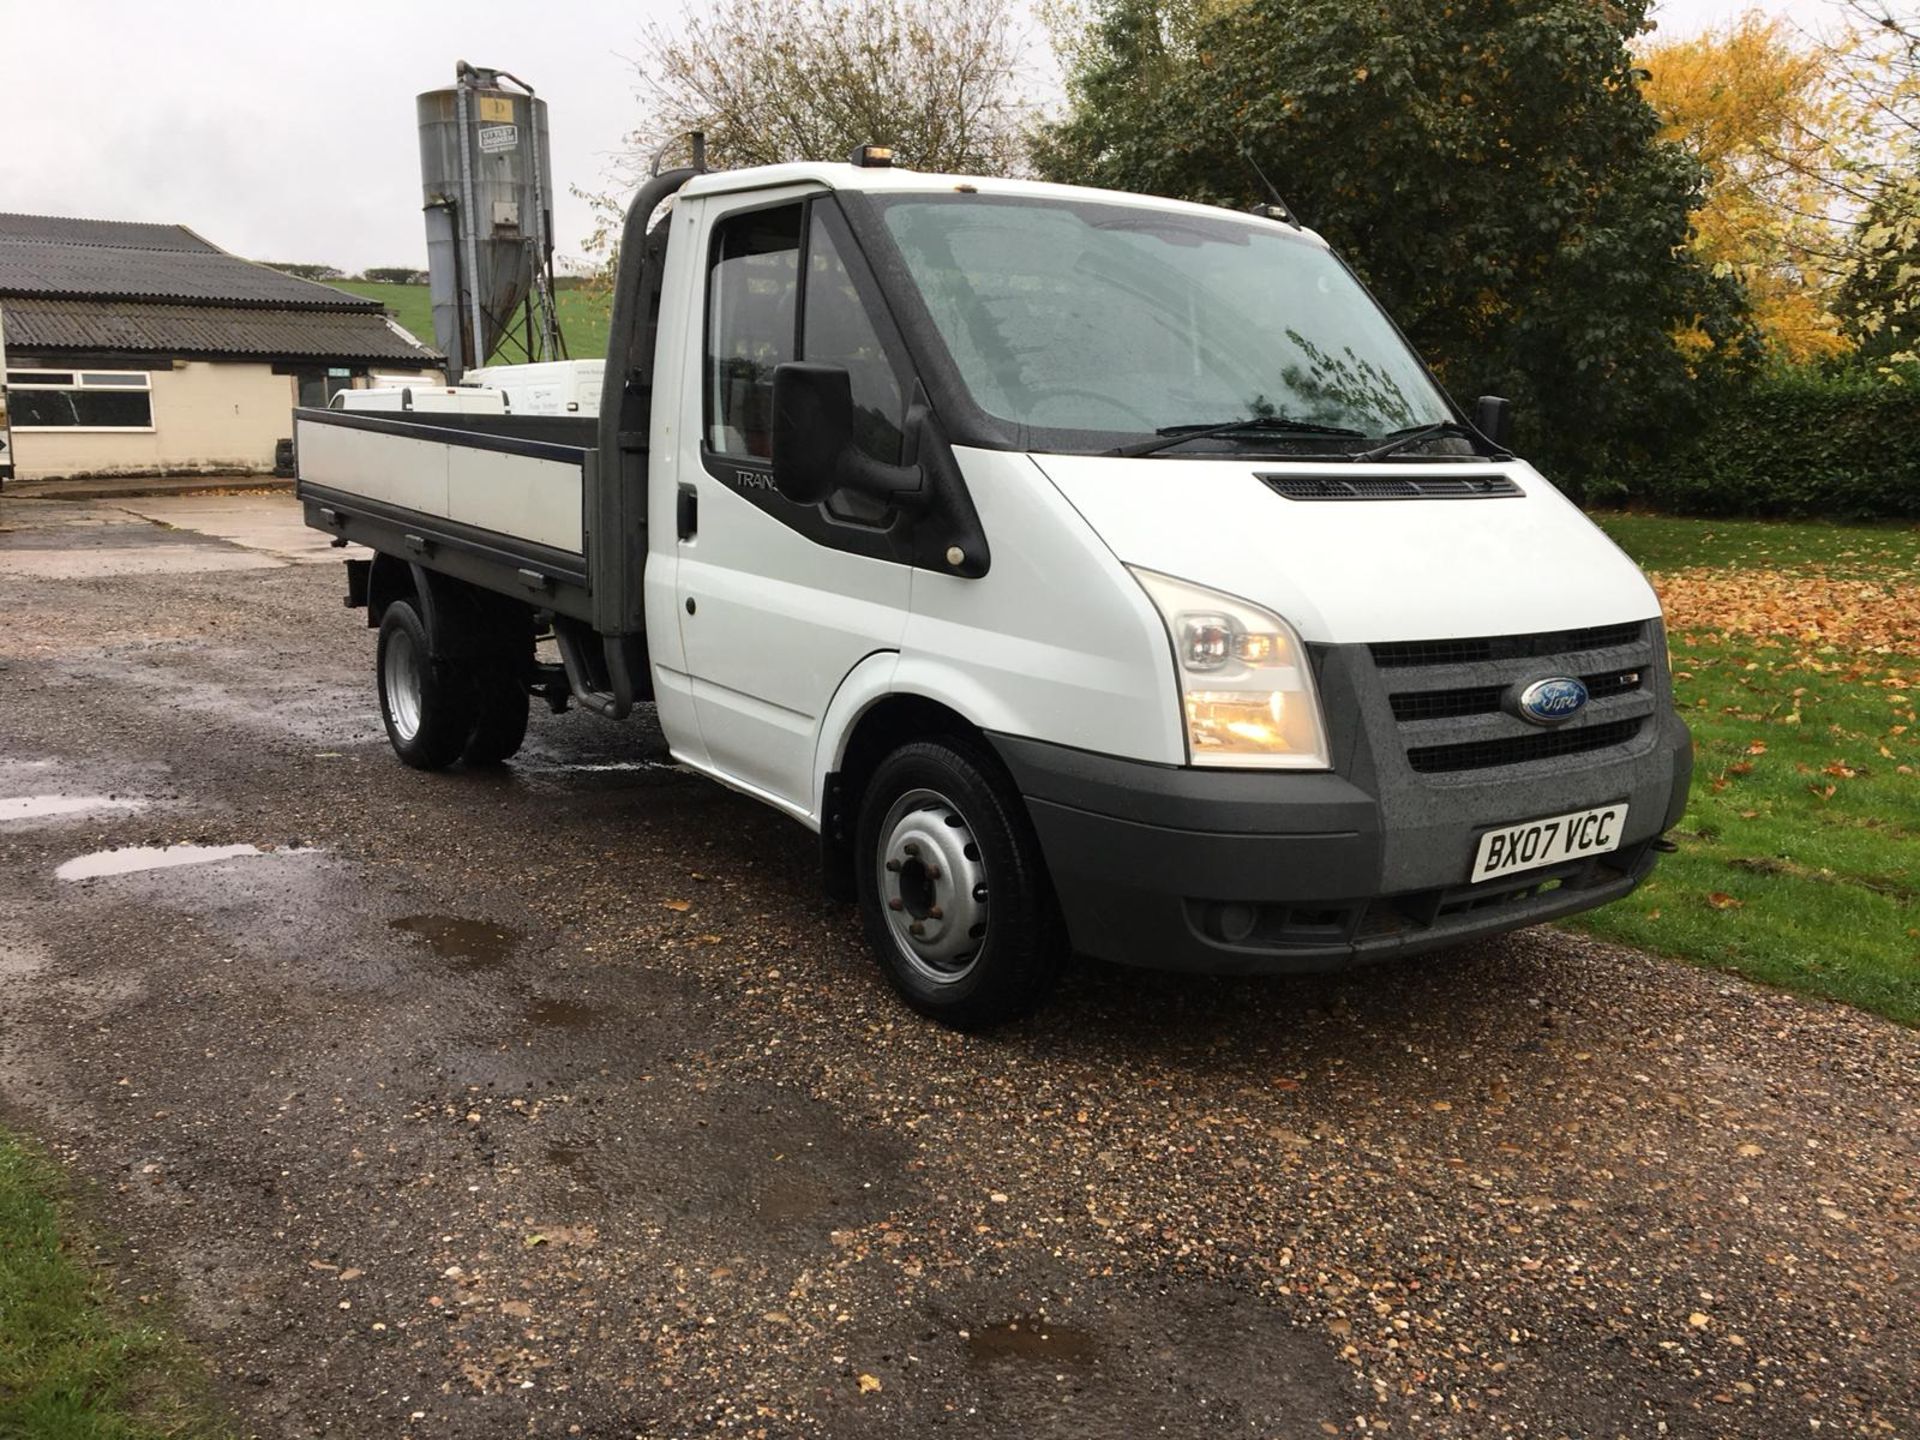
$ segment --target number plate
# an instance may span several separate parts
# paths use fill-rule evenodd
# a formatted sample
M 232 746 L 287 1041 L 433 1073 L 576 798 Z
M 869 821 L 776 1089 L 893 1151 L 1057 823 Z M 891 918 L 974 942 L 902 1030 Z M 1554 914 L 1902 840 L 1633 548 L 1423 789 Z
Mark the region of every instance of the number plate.
M 1470 876 L 1470 884 L 1571 859 L 1618 849 L 1628 810 L 1626 803 L 1618 804 L 1500 827 L 1482 834 Z

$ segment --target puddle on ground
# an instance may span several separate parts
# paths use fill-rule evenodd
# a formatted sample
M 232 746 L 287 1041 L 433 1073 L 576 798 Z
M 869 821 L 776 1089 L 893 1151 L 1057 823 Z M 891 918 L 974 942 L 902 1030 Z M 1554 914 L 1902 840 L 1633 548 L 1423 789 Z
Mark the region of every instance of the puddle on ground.
M 969 1357 L 977 1362 L 1011 1359 L 1085 1364 L 1095 1358 L 1100 1346 L 1091 1334 L 1035 1316 L 1018 1316 L 993 1325 L 971 1331 L 967 1341 Z
M 554 998 L 539 998 L 530 1002 L 524 1012 L 525 1020 L 534 1025 L 571 1030 L 584 1029 L 598 1022 L 601 1014 L 597 1007 L 571 1000 Z
M 219 846 L 178 844 L 162 847 L 126 847 L 97 852 L 67 861 L 55 870 L 56 879 L 72 881 L 124 875 L 148 871 L 209 863 L 235 858 L 254 858 L 270 854 L 314 854 L 313 847 L 293 847 L 275 851 L 250 844 Z
M 106 811 L 131 811 L 143 808 L 146 802 L 140 799 L 93 795 L 35 795 L 31 796 L 0 798 L 0 822 L 47 818 Z
M 832 1187 L 820 1180 L 805 1176 L 778 1178 L 757 1189 L 754 1195 L 754 1208 L 762 1218 L 774 1221 L 806 1220 L 823 1213 L 834 1205 L 836 1198 Z
M 513 930 L 493 923 L 450 915 L 422 914 L 402 917 L 389 921 L 390 928 L 414 935 L 425 943 L 431 952 L 451 961 L 461 970 L 481 970 L 494 968 L 504 963 L 517 945 L 519 937 Z

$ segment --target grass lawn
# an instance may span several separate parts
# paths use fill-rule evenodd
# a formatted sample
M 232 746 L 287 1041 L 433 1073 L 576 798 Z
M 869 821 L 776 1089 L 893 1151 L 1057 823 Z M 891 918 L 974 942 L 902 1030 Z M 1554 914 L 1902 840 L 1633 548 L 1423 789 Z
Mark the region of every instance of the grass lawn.
M 572 359 L 601 358 L 605 356 L 611 304 L 611 293 L 579 286 L 562 286 L 557 292 L 560 328 Z M 400 285 L 353 281 L 334 281 L 333 287 L 380 301 L 394 314 L 399 324 L 427 344 L 433 344 L 434 338 L 429 291 L 425 285 Z M 507 363 L 518 356 L 496 356 L 497 363 Z
M 1681 852 L 1665 858 L 1654 879 L 1626 901 L 1571 922 L 1593 933 L 1680 958 L 1732 969 L 1767 983 L 1837 998 L 1912 1024 L 1920 1024 L 1920 612 L 1920 528 L 1690 520 L 1631 515 L 1596 518 L 1653 575 L 1669 614 L 1677 698 L 1696 737 L 1697 761 L 1691 804 L 1677 834 Z
M 125 1309 L 88 1264 L 87 1249 L 55 1199 L 63 1185 L 56 1168 L 0 1130 L 0 1437 L 43 1440 L 211 1440 L 232 1433 L 213 1414 L 203 1377 L 181 1346 Z

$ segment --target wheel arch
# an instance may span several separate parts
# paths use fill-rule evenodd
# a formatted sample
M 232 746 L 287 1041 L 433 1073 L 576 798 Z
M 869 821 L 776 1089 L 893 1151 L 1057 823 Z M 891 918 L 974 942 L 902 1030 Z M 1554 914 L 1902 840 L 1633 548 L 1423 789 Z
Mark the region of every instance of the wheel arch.
M 375 554 L 368 580 L 368 625 L 377 629 L 389 605 L 402 600 L 414 603 L 425 626 L 434 660 L 510 657 L 517 663 L 532 656 L 533 613 L 528 604 L 382 552 Z
M 420 590 L 416 577 L 418 567 L 385 552 L 376 552 L 371 559 L 367 585 L 367 623 L 369 628 L 378 629 L 388 607 L 396 601 L 419 600 Z M 423 611 L 422 618 L 431 627 L 430 617 Z
M 888 689 L 867 695 L 845 715 L 830 747 L 822 743 L 823 767 L 817 781 L 823 883 L 829 894 L 846 901 L 854 898 L 855 821 L 867 781 L 885 756 L 909 741 L 944 736 L 963 737 L 976 742 L 989 754 L 994 753 L 983 726 L 945 700 L 917 691 Z M 837 696 L 834 711 L 841 707 Z

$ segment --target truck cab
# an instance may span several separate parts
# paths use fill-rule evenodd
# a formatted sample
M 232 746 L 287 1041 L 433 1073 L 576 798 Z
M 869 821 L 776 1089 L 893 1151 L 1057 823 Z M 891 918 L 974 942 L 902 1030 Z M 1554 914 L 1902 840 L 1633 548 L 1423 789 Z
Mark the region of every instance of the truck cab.
M 775 807 L 818 834 L 828 884 L 859 902 L 877 956 L 907 1002 L 951 1024 L 989 1024 L 1037 1004 L 1070 951 L 1138 965 L 1222 972 L 1314 971 L 1417 952 L 1605 904 L 1639 885 L 1684 806 L 1692 747 L 1672 704 L 1660 608 L 1643 575 L 1548 481 L 1503 444 L 1500 406 L 1456 407 L 1358 280 L 1320 238 L 1288 221 L 1155 198 L 853 163 L 673 175 L 642 193 L 629 224 L 597 431 L 509 435 L 509 422 L 301 416 L 301 493 L 311 521 L 382 552 L 351 584 L 382 633 L 382 708 L 403 760 L 449 764 L 485 721 L 543 684 L 530 636 L 553 632 L 572 697 L 610 716 L 651 700 L 676 760 Z M 488 451 L 412 485 L 402 443 Z M 424 683 L 452 698 L 431 754 L 419 747 Z M 418 652 L 389 677 L 391 645 Z

